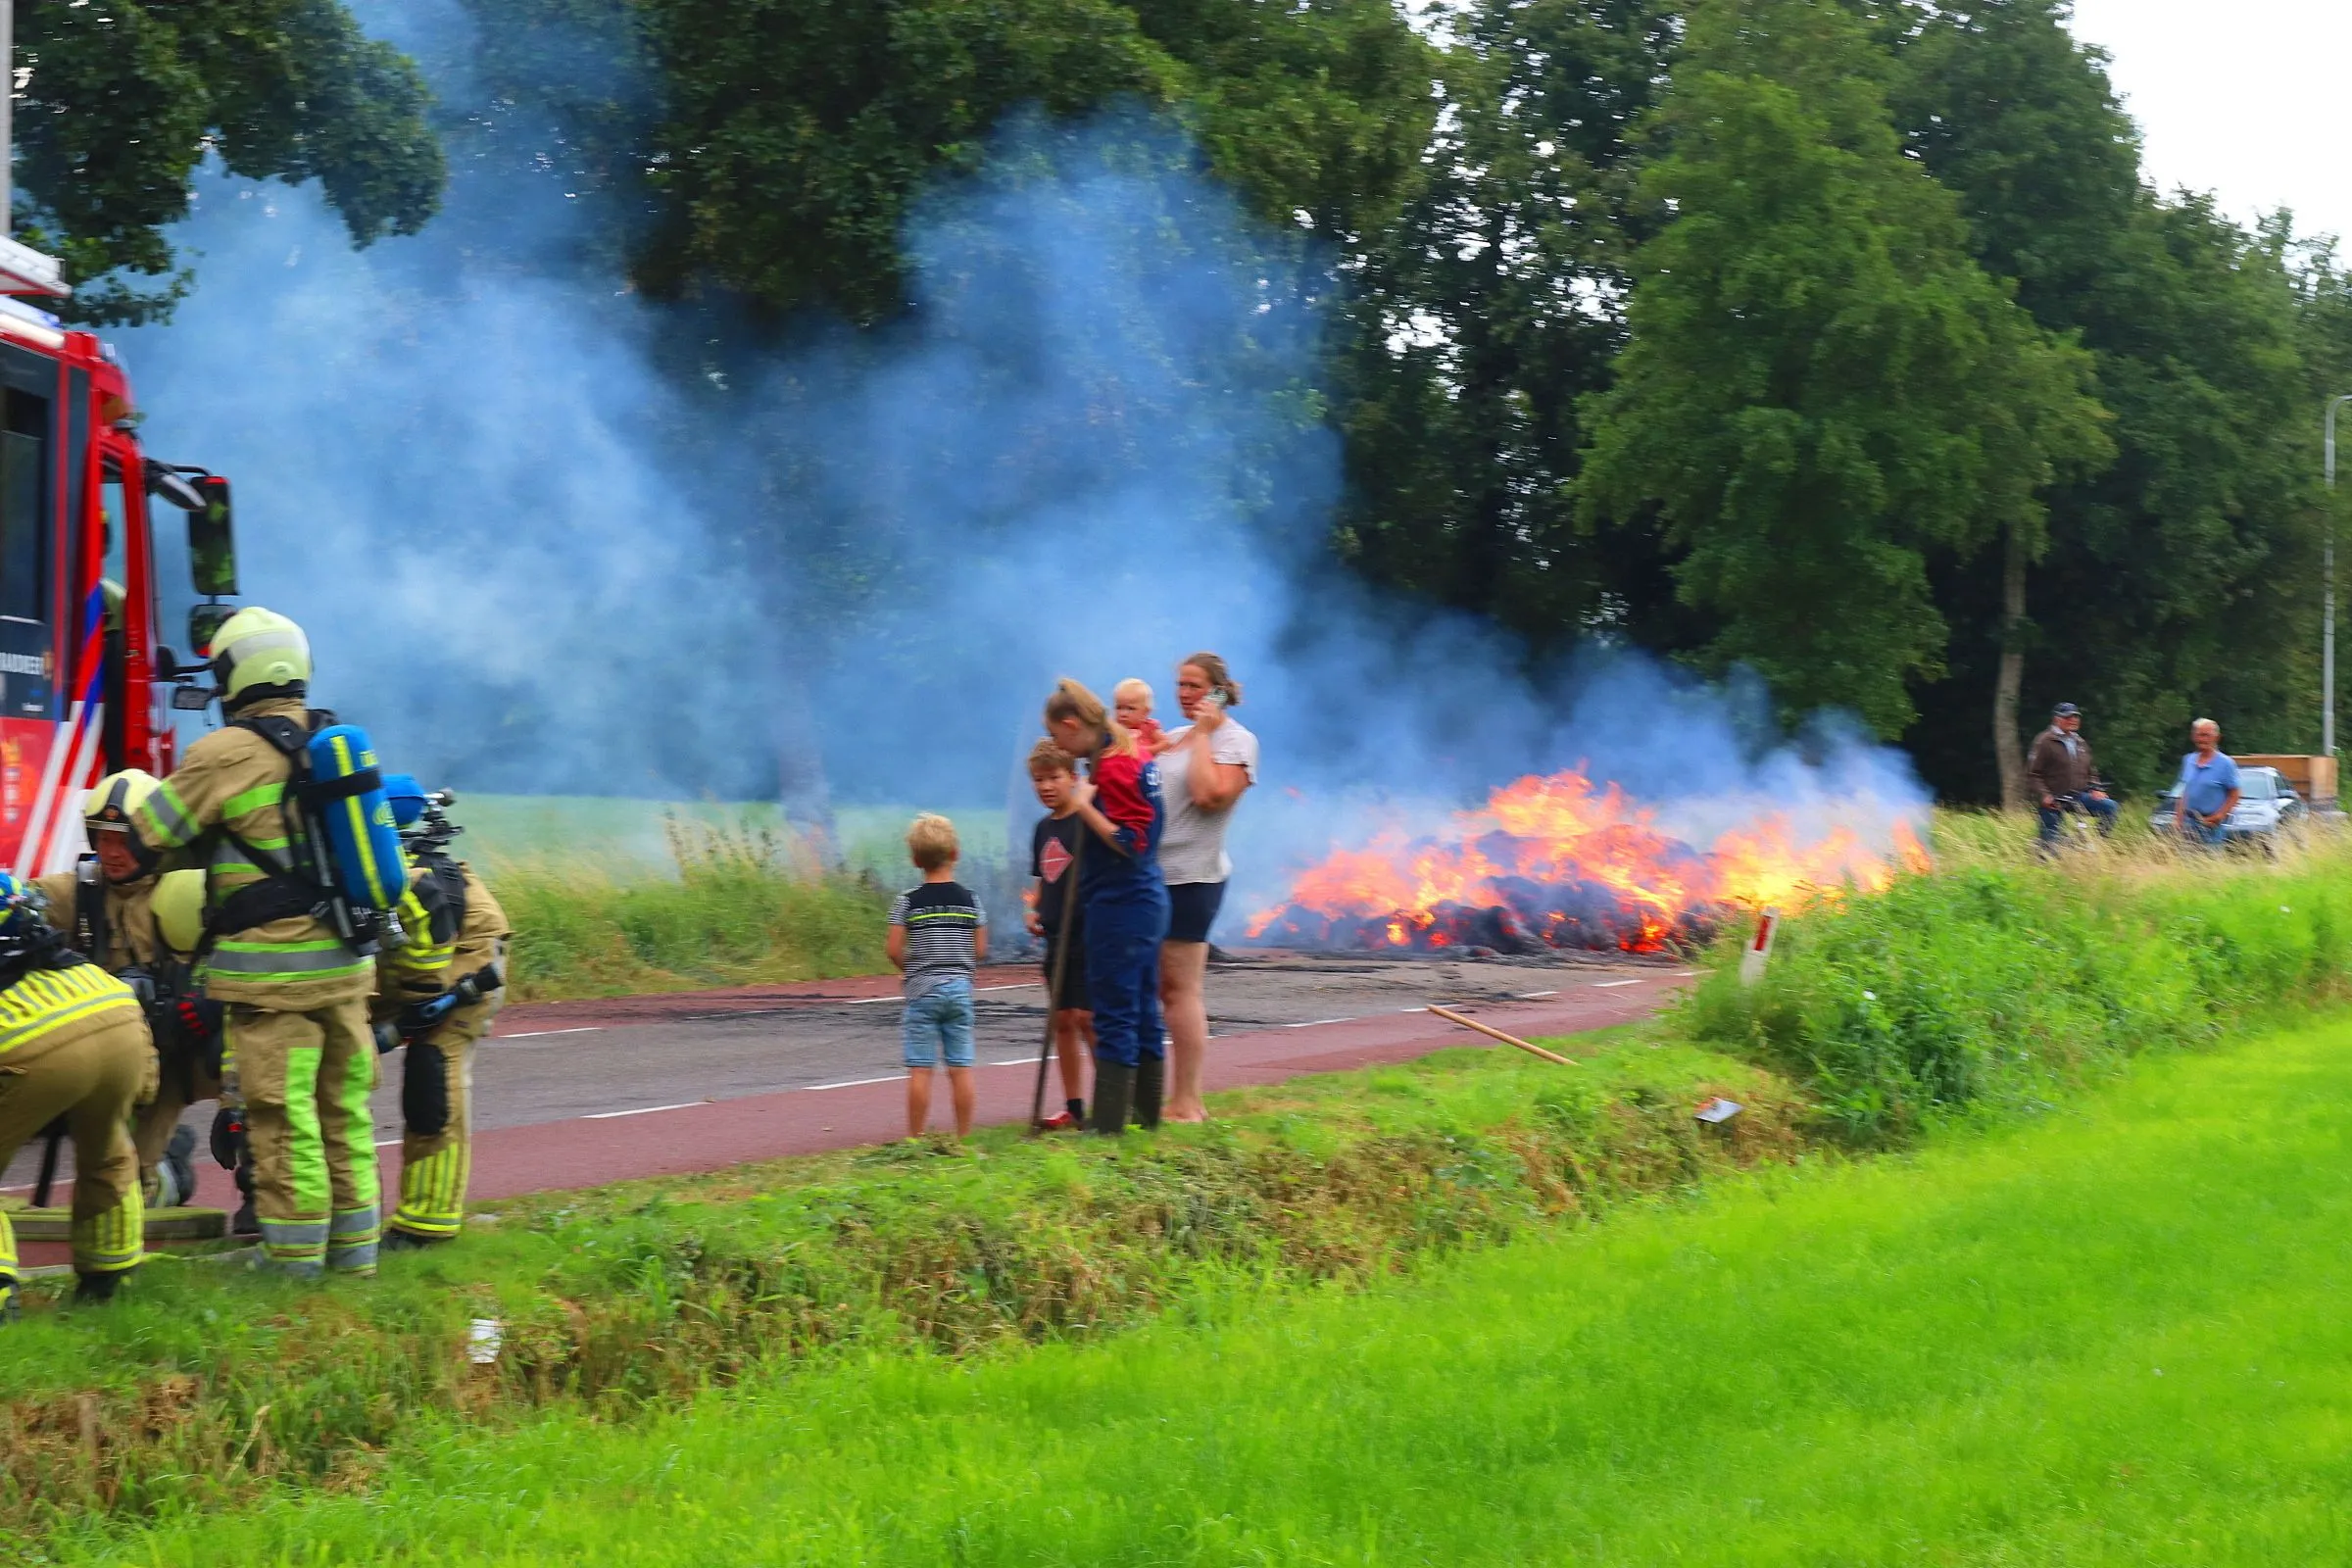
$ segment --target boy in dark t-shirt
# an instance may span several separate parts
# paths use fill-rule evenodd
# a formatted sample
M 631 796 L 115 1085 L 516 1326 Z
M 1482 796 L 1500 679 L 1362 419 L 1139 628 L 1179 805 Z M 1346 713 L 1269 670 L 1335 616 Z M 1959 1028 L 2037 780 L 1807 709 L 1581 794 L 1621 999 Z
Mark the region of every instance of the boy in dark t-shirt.
M 1030 867 L 1032 904 L 1027 922 L 1029 930 L 1046 942 L 1044 967 L 1053 1012 L 1053 1035 L 1066 1107 L 1043 1123 L 1047 1130 L 1078 1130 L 1084 1118 L 1083 1078 L 1085 1061 L 1096 1044 L 1087 986 L 1080 908 L 1075 899 L 1075 864 L 1084 828 L 1070 800 L 1076 764 L 1049 739 L 1035 745 L 1027 762 L 1038 800 L 1052 813 L 1034 825 Z M 1060 985 L 1054 984 L 1057 964 L 1061 971 Z
M 986 918 L 975 897 L 953 877 L 960 852 L 954 824 L 943 815 L 925 814 L 914 819 L 906 838 L 910 858 L 923 875 L 922 884 L 898 896 L 890 911 L 885 953 L 904 975 L 903 1055 L 907 1071 L 908 1137 L 920 1137 L 927 1125 L 935 1070 L 944 1062 L 949 1076 L 957 1137 L 969 1135 L 974 1111 L 973 975 L 987 952 Z

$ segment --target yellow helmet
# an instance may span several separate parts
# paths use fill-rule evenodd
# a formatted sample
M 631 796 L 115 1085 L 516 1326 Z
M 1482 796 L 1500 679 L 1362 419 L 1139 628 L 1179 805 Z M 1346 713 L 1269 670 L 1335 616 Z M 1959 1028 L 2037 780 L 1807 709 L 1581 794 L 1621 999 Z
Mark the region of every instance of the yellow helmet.
M 85 799 L 83 810 L 86 831 L 91 834 L 107 828 L 127 830 L 130 817 L 160 786 L 160 781 L 147 771 L 133 768 L 121 771 L 100 780 Z
M 206 874 L 200 869 L 171 871 L 160 878 L 150 904 L 163 941 L 179 956 L 193 954 L 202 937 L 206 910 Z
M 312 674 L 311 649 L 302 628 L 290 619 L 261 607 L 250 607 L 238 612 L 221 624 L 212 640 L 212 662 L 224 710 L 235 707 L 258 688 L 303 688 Z

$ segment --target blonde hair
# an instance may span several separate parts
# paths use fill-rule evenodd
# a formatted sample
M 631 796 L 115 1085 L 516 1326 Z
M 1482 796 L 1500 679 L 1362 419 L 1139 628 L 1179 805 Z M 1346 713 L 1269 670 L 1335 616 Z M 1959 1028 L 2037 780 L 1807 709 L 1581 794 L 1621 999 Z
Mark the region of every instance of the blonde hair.
M 1075 760 L 1051 738 L 1039 740 L 1033 747 L 1027 759 L 1028 773 L 1034 780 L 1058 772 L 1075 774 L 1076 768 Z
M 1119 682 L 1113 689 L 1112 698 L 1114 703 L 1131 703 L 1139 705 L 1148 710 L 1153 706 L 1154 694 L 1152 687 L 1140 678 L 1130 677 Z
M 940 869 L 955 862 L 959 857 L 959 843 L 955 825 L 949 817 L 934 813 L 923 813 L 914 818 L 907 831 L 906 841 L 911 860 L 917 868 L 926 872 Z
M 2216 720 L 2206 717 L 2200 717 L 2193 720 L 2190 726 L 2192 734 L 2200 728 L 2211 726 L 2218 736 L 2221 732 L 2221 727 Z
M 1075 719 L 1085 727 L 1108 735 L 1107 751 L 1114 755 L 1133 756 L 1138 749 L 1132 733 L 1116 721 L 1099 698 L 1081 683 L 1064 677 L 1044 705 L 1044 718 L 1049 727 L 1059 721 Z
M 1223 697 L 1223 706 L 1229 709 L 1240 706 L 1242 702 L 1242 686 L 1230 674 L 1225 662 L 1217 655 L 1207 652 L 1198 652 L 1181 661 L 1177 668 L 1192 666 L 1200 669 L 1211 688 Z

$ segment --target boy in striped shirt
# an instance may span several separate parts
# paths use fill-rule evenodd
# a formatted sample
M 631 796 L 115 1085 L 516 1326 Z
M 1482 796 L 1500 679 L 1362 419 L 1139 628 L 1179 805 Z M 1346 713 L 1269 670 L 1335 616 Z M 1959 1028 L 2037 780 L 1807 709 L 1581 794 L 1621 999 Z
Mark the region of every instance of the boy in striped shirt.
M 922 1136 L 928 1122 L 934 1072 L 945 1059 L 957 1137 L 969 1136 L 974 1108 L 973 975 L 987 952 L 986 916 L 973 894 L 953 878 L 960 851 L 954 824 L 944 816 L 925 813 L 914 820 L 906 837 L 910 858 L 923 877 L 922 884 L 896 897 L 890 912 L 885 952 L 904 976 L 903 1052 L 908 1072 L 906 1107 L 909 1139 Z

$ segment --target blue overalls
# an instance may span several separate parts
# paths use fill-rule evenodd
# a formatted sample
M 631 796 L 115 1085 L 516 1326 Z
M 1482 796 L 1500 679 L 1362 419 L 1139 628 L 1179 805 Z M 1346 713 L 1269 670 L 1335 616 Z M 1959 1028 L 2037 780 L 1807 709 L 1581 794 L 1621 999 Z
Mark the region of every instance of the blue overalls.
M 1159 948 L 1169 924 L 1169 902 L 1156 856 L 1165 819 L 1157 767 L 1147 760 L 1141 767 L 1141 792 L 1152 810 L 1148 836 L 1121 855 L 1099 841 L 1088 845 L 1080 863 L 1079 895 L 1083 906 L 1087 985 L 1093 1001 L 1098 1059 L 1132 1067 L 1145 1057 L 1163 1057 L 1166 1034 L 1157 993 Z

